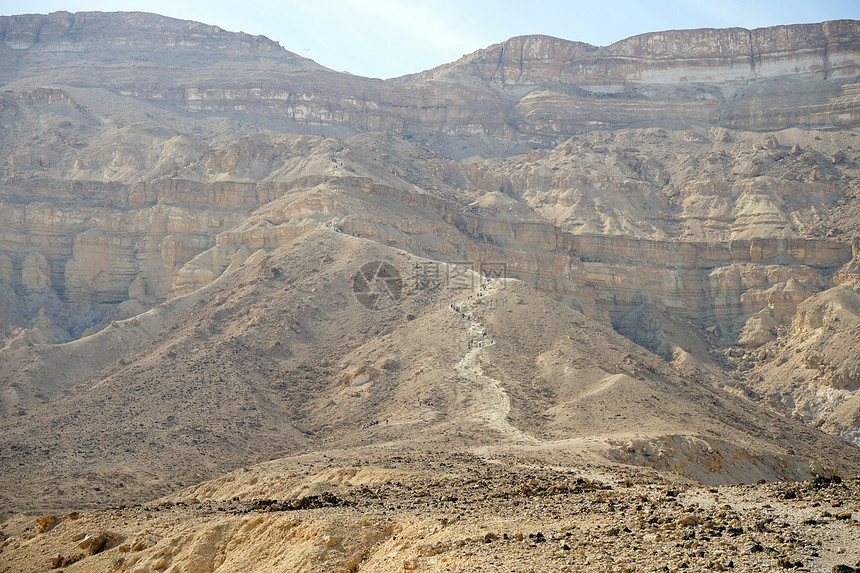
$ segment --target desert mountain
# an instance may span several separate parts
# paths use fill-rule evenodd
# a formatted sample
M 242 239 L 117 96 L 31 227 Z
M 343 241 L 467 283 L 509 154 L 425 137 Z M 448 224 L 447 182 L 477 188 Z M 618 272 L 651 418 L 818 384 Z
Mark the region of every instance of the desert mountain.
M 603 481 L 668 479 L 685 487 L 809 479 L 851 476 L 859 466 L 860 226 L 858 137 L 860 24 L 853 20 L 759 29 L 671 31 L 637 36 L 603 48 L 540 35 L 514 38 L 437 68 L 386 81 L 333 72 L 266 39 L 147 13 L 60 13 L 0 18 L 0 510 L 55 510 L 137 503 L 162 495 L 228 504 L 235 498 L 304 498 L 335 490 L 352 504 L 368 501 L 355 487 L 399 487 L 402 480 L 439 493 L 438 475 L 420 462 L 452 464 L 458 480 L 479 466 L 491 483 L 544 478 L 557 485 L 586 467 Z M 373 547 L 396 535 L 379 519 L 337 565 L 354 570 Z M 246 466 L 247 488 L 218 477 Z M 157 570 L 162 548 L 137 560 Z M 195 549 L 174 562 L 180 570 L 202 554 Z M 30 554 L 16 544 L 17 571 Z M 486 469 L 502 459 L 511 466 L 499 472 Z M 304 476 L 279 481 L 274 471 Z M 371 473 L 351 481 L 361 465 Z
M 810 463 L 850 470 L 860 459 L 857 449 L 686 376 L 598 321 L 538 293 L 515 279 L 483 280 L 469 268 L 462 277 L 464 289 L 436 287 L 430 280 L 453 271 L 363 238 L 325 228 L 309 232 L 268 254 L 259 253 L 238 269 L 198 290 L 72 343 L 5 349 L 4 370 L 18 375 L 5 385 L 34 398 L 4 418 L 5 503 L 21 497 L 71 506 L 150 495 L 243 465 L 308 450 L 384 447 L 415 450 L 464 447 L 587 450 L 621 461 L 676 470 L 710 484 L 812 476 Z M 389 303 L 370 310 L 359 295 L 372 292 L 355 283 L 356 269 L 379 260 L 390 265 L 399 284 Z M 367 432 L 363 423 L 387 421 Z

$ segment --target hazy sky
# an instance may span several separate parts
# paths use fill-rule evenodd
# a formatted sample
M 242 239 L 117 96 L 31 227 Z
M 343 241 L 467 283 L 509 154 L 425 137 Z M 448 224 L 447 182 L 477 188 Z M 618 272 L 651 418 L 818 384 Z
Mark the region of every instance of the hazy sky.
M 660 2 L 625 0 L 582 1 L 570 0 L 276 0 L 269 1 L 165 0 L 0 0 L 0 15 L 94 10 L 105 11 L 144 11 L 216 25 L 227 30 L 266 35 L 287 49 L 333 69 L 365 76 L 386 78 L 421 71 L 456 59 L 466 54 L 518 35 L 543 34 L 604 46 L 632 35 L 668 29 L 714 27 L 738 27 L 753 28 L 781 24 L 817 22 L 833 19 L 860 19 L 860 0 L 675 0 Z

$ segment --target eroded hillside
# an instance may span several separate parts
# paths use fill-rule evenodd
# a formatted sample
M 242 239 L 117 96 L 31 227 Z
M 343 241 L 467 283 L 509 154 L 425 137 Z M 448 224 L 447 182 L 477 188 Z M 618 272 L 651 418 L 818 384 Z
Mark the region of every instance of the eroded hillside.
M 4 504 L 22 502 L 76 507 L 115 500 L 140 499 L 206 478 L 243 464 L 308 450 L 345 450 L 383 444 L 396 449 L 527 448 L 591 451 L 602 459 L 676 471 L 710 484 L 811 477 L 819 467 L 847 471 L 860 460 L 858 450 L 742 399 L 721 393 L 697 378 L 684 375 L 602 323 L 545 296 L 514 279 L 484 279 L 472 269 L 454 268 L 324 226 L 266 254 L 262 252 L 208 286 L 68 344 L 10 345 L 3 349 L 4 403 Z M 357 270 L 381 260 L 396 270 L 389 296 L 355 283 Z M 384 421 L 365 432 L 362 424 Z

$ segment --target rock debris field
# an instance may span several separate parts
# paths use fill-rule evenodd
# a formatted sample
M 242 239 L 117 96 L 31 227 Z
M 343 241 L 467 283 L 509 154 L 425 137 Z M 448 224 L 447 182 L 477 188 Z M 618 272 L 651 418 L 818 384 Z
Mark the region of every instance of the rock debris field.
M 860 477 L 821 477 L 804 482 L 705 487 L 661 477 L 654 472 L 594 466 L 571 468 L 541 466 L 513 456 L 490 460 L 466 453 L 419 453 L 378 457 L 371 463 L 338 468 L 333 457 L 307 456 L 246 468 L 157 501 L 64 515 L 16 517 L 3 524 L 0 545 L 0 571 L 206 571 L 219 570 L 276 571 L 285 569 L 307 571 L 725 571 L 750 572 L 787 570 L 847 573 L 860 568 Z

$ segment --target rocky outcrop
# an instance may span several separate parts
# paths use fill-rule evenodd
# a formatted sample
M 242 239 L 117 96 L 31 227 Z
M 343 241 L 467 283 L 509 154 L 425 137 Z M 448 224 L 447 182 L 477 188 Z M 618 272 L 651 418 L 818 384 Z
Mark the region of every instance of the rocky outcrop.
M 7 255 L 0 253 L 0 283 L 12 284 L 12 281 L 14 266 L 12 259 Z
M 800 304 L 790 323 L 777 329 L 777 336 L 759 350 L 757 356 L 745 358 L 740 365 L 751 370 L 750 385 L 756 392 L 790 412 L 795 416 L 860 445 L 860 428 L 858 424 L 860 408 L 860 364 L 856 351 L 860 329 L 860 292 L 854 283 L 839 286 L 814 294 Z
M 845 20 L 806 25 L 786 26 L 748 30 L 738 28 L 671 31 L 635 36 L 603 48 L 544 36 L 518 37 L 466 56 L 454 63 L 409 77 L 413 81 L 432 83 L 437 78 L 455 82 L 458 77 L 477 77 L 511 92 L 526 89 L 528 93 L 512 105 L 519 132 L 556 141 L 568 134 L 584 130 L 639 126 L 645 116 L 649 125 L 718 124 L 739 129 L 779 129 L 794 125 L 854 125 L 858 115 L 853 83 L 860 65 L 857 22 Z M 797 96 L 786 93 L 782 83 L 815 78 L 805 84 L 805 103 L 801 107 L 791 102 Z
M 24 294 L 29 294 L 44 293 L 51 289 L 50 266 L 45 256 L 40 253 L 33 253 L 26 257 L 22 263 L 21 278 L 21 289 Z
M 652 305 L 699 324 L 702 328 L 713 327 L 724 344 L 759 346 L 772 339 L 777 326 L 789 324 L 799 303 L 828 286 L 831 276 L 852 259 L 852 245 L 836 241 L 809 239 L 756 239 L 722 242 L 679 242 L 567 232 L 539 218 L 512 199 L 480 199 L 473 210 L 434 194 L 414 194 L 364 178 L 330 178 L 321 186 L 308 186 L 308 180 L 300 183 L 236 227 L 217 236 L 216 246 L 195 257 L 179 271 L 170 296 L 185 294 L 210 282 L 224 271 L 237 268 L 253 251 L 270 250 L 326 223 L 338 230 L 441 259 L 503 262 L 508 275 L 522 280 L 614 323 L 643 305 Z M 326 193 L 324 186 L 338 190 L 333 194 Z
M 90 229 L 74 236 L 72 257 L 65 265 L 65 295 L 68 300 L 76 302 L 93 298 L 101 302 L 120 302 L 128 297 L 130 283 L 138 276 L 138 270 L 134 255 L 134 246 L 131 240 L 125 237 L 107 234 L 100 230 Z
M 856 283 L 860 284 L 860 237 L 854 237 L 851 244 L 852 250 L 852 259 L 841 268 L 834 277 L 834 280 L 837 284 Z
M 56 182 L 34 184 L 19 180 L 7 185 L 0 193 L 0 251 L 5 258 L 0 261 L 0 280 L 33 292 L 51 287 L 71 301 L 119 302 L 127 298 L 130 284 L 139 274 L 147 283 L 147 296 L 164 300 L 173 276 L 186 262 L 213 244 L 217 234 L 237 223 L 254 208 L 269 200 L 270 189 L 258 193 L 257 186 L 235 183 L 204 185 L 178 180 L 167 181 L 149 191 L 146 184 L 135 185 L 71 183 L 60 187 Z M 35 252 L 46 260 L 26 262 Z
M 602 47 L 545 36 L 520 36 L 466 56 L 456 62 L 413 76 L 420 79 L 428 79 L 441 74 L 460 73 L 495 82 L 508 88 L 538 84 L 554 80 L 603 93 L 624 92 L 637 85 L 666 84 L 673 86 L 696 83 L 742 85 L 752 81 L 784 76 L 807 75 L 822 77 L 854 77 L 857 73 L 860 46 L 857 21 L 844 20 L 812 24 L 780 26 L 750 30 L 739 28 L 684 30 L 673 30 L 639 35 Z

